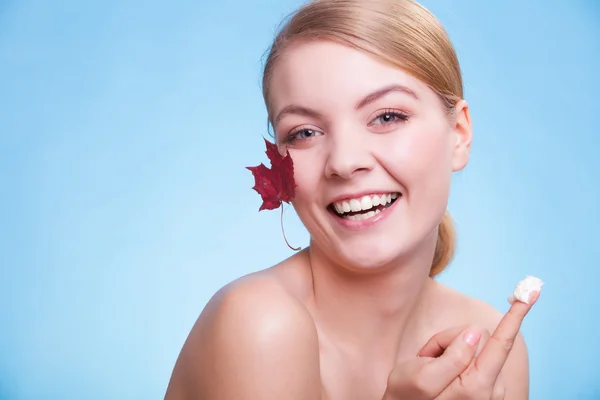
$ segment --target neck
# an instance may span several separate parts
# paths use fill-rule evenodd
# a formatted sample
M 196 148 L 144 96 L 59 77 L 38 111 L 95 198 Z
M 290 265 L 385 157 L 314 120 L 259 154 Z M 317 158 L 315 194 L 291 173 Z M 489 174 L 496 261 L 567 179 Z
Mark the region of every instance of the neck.
M 359 273 L 333 261 L 313 243 L 307 251 L 313 275 L 314 307 L 316 321 L 326 340 L 332 341 L 349 353 L 359 357 L 366 356 L 391 358 L 391 363 L 399 353 L 403 345 L 414 341 L 424 327 L 423 323 L 427 308 L 427 293 L 433 285 L 429 272 L 435 248 L 435 240 L 427 240 L 423 247 L 407 258 L 376 270 Z

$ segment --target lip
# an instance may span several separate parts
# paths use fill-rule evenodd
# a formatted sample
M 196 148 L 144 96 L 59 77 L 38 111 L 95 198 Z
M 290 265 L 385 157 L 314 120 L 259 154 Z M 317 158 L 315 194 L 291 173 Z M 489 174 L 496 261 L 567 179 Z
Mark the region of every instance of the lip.
M 400 193 L 399 197 L 388 207 L 384 209 L 381 212 L 370 218 L 361 220 L 352 220 L 339 217 L 335 215 L 333 211 L 328 210 L 329 217 L 341 226 L 346 229 L 356 231 L 368 228 L 380 222 L 388 217 L 392 213 L 399 201 L 404 196 Z M 392 192 L 369 192 L 363 195 L 382 193 L 394 193 Z M 347 197 L 341 197 L 340 200 L 349 198 Z
M 401 197 L 401 192 L 399 191 L 379 190 L 381 191 L 375 190 L 369 190 L 356 193 L 348 193 L 337 196 L 328 204 L 332 204 L 343 200 L 354 199 L 359 199 L 365 196 L 369 196 L 382 194 L 395 193 L 399 193 Z

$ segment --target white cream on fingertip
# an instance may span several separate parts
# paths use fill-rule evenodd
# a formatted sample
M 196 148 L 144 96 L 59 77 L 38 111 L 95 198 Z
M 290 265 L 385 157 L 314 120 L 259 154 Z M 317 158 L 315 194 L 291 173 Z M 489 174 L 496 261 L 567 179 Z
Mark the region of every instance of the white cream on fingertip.
M 513 293 L 508 300 L 511 305 L 517 300 L 527 304 L 529 304 L 529 299 L 532 293 L 541 291 L 541 288 L 544 283 L 538 278 L 533 276 L 528 276 L 519 282 L 515 289 Z

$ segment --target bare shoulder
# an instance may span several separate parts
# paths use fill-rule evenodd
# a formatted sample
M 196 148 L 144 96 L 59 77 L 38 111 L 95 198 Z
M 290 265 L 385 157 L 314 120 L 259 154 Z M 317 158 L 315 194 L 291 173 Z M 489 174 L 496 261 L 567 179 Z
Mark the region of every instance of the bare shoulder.
M 264 271 L 238 279 L 225 286 L 211 298 L 192 329 L 176 363 L 166 395 L 166 400 L 173 400 L 193 398 L 212 399 L 270 399 L 275 398 L 320 400 L 321 390 L 317 333 L 311 316 L 303 305 L 272 275 Z
M 488 330 L 491 336 L 503 317 L 505 315 L 490 304 L 474 298 L 467 296 L 445 286 L 437 283 L 440 296 L 443 297 L 446 305 L 457 311 L 449 312 L 448 315 L 452 315 L 456 318 L 461 320 L 461 324 L 470 325 L 475 325 Z M 506 399 L 527 399 L 529 391 L 529 364 L 528 353 L 525 341 L 522 334 L 520 332 L 514 341 L 512 349 L 503 369 L 502 373 L 506 388 Z

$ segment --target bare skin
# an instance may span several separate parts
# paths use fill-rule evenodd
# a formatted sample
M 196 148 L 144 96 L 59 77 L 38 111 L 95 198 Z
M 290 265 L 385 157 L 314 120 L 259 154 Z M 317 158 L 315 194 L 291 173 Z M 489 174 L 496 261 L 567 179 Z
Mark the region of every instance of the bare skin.
M 436 94 L 424 84 L 403 71 L 356 50 L 329 41 L 292 45 L 280 59 L 272 79 L 271 100 L 277 144 L 293 157 L 297 187 L 293 206 L 312 237 L 309 247 L 276 266 L 235 280 L 214 295 L 194 326 L 177 361 L 166 395 L 167 400 L 193 399 L 296 400 L 393 400 L 405 398 L 431 400 L 528 400 L 528 353 L 518 328 L 530 307 L 522 303 L 514 305 L 505 317 L 490 306 L 445 287 L 429 277 L 437 239 L 437 229 L 447 205 L 452 172 L 461 170 L 468 162 L 473 132 L 467 102 L 459 100 L 450 119 Z M 397 193 L 397 201 L 368 224 L 343 221 L 331 211 L 331 203 L 344 198 L 353 198 L 366 193 Z
M 329 326 L 319 322 L 318 302 L 314 294 L 308 251 L 304 250 L 299 254 L 269 269 L 246 276 L 226 286 L 213 297 L 194 326 L 177 362 L 165 399 L 268 399 L 272 398 L 301 399 L 381 399 L 386 389 L 388 378 L 395 364 L 402 360 L 414 358 L 421 351 L 438 356 L 441 348 L 432 341 L 426 349 L 425 345 L 435 335 L 448 329 L 459 329 L 469 326 L 478 327 L 484 336 L 477 348 L 478 354 L 503 316 L 486 304 L 463 295 L 428 278 L 422 294 L 426 294 L 416 307 L 414 334 L 405 333 L 392 349 L 383 345 L 385 338 L 378 330 L 376 325 L 362 326 L 370 339 L 359 346 L 337 340 L 341 336 L 339 332 L 328 332 Z M 505 399 L 528 399 L 528 359 L 523 336 L 518 335 L 502 370 L 501 380 L 505 390 Z M 385 326 L 394 316 L 383 311 L 370 321 Z M 352 310 L 344 309 L 347 315 L 341 317 L 352 318 Z

